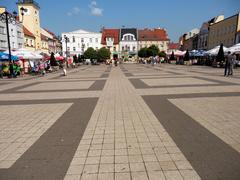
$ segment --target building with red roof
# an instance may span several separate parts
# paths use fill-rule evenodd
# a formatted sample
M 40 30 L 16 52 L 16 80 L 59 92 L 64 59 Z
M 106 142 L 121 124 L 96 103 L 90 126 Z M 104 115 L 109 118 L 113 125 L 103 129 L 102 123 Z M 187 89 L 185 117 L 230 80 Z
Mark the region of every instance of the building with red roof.
M 152 45 L 156 45 L 159 49 L 161 51 L 167 51 L 168 47 L 168 44 L 170 40 L 168 37 L 167 31 L 165 29 L 161 28 L 156 28 L 154 29 L 146 29 L 138 30 L 138 49 L 145 48 L 143 47 L 148 47 Z
M 35 37 L 33 33 L 28 30 L 25 26 L 23 26 L 24 40 L 24 47 L 27 49 L 31 51 L 34 51 L 35 49 L 36 44 L 35 39 Z
M 174 43 L 172 42 L 168 44 L 168 47 L 167 54 L 171 54 L 172 52 L 176 53 L 175 52 L 180 49 L 180 44 L 178 43 Z
M 105 47 L 109 48 L 109 49 L 111 53 L 111 58 L 118 58 L 119 56 L 119 38 L 120 30 L 118 29 L 105 29 L 105 27 L 102 31 L 102 35 L 101 44 L 102 44 L 104 48 Z

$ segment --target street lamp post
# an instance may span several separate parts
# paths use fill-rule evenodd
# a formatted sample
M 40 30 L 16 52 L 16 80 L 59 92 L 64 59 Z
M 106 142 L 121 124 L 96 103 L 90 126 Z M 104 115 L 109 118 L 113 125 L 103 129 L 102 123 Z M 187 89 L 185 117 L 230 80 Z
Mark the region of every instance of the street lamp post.
M 11 50 L 10 36 L 9 31 L 9 26 L 10 22 L 12 24 L 16 24 L 17 18 L 17 13 L 15 10 L 12 14 L 6 11 L 1 14 L 0 15 L 0 21 L 3 21 L 1 22 L 6 23 L 7 35 L 8 46 L 9 56 L 9 60 L 10 66 L 12 66 L 12 61 Z M 24 14 L 24 10 L 26 9 L 22 8 L 20 9 L 21 11 L 22 17 Z M 10 71 L 10 76 L 11 78 L 13 74 L 11 73 L 14 73 Z M 10 67 L 12 68 L 14 67 L 12 67 Z
M 68 38 L 65 34 L 64 37 L 66 48 L 66 58 L 67 66 L 68 68 L 68 64 L 67 57 L 68 57 L 67 52 L 68 54 L 67 47 Z
M 1 22 L 6 23 L 7 35 L 8 46 L 9 54 L 9 60 L 10 64 L 12 62 L 11 55 L 11 46 L 10 42 L 9 27 L 9 23 L 15 24 L 16 22 L 16 17 L 17 13 L 15 12 L 12 13 L 14 14 L 9 13 L 6 11 L 1 14 L 0 15 L 0 21 L 3 21 Z

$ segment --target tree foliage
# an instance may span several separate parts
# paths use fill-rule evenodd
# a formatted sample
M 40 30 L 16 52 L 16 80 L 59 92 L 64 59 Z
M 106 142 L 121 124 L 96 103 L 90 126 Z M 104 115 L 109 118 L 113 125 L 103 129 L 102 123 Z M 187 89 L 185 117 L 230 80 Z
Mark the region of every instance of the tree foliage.
M 105 60 L 110 58 L 110 54 L 111 54 L 110 50 L 104 47 L 100 48 L 97 52 L 97 55 L 99 60 Z
M 89 47 L 84 53 L 84 57 L 87 59 L 96 59 L 97 58 L 97 54 L 96 50 L 95 50 L 91 47 Z
M 142 58 L 146 58 L 151 56 L 155 56 L 159 55 L 160 51 L 158 47 L 155 45 L 151 45 L 151 46 L 147 48 L 148 47 L 141 48 L 138 52 L 138 56 Z
M 148 48 L 149 50 L 150 56 L 154 56 L 158 55 L 160 51 L 158 47 L 156 45 L 152 45 Z
M 162 52 L 159 52 L 158 56 L 159 54 L 159 57 L 166 57 L 166 53 L 164 51 L 160 51 Z

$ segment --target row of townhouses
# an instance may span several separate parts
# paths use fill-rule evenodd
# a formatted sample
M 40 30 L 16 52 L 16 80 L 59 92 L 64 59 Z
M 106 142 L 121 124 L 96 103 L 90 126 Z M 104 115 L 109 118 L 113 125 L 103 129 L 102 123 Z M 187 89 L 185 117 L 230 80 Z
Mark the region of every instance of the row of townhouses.
M 181 50 L 208 50 L 213 48 L 221 44 L 222 43 L 225 47 L 229 47 L 234 45 L 235 44 L 240 43 L 240 13 L 238 13 L 228 18 L 224 18 L 224 15 L 220 15 L 213 18 L 203 23 L 200 29 L 196 28 L 195 28 L 188 32 L 183 34 L 179 39 L 179 42 L 181 46 Z
M 168 35 L 166 30 L 161 28 L 151 29 L 144 29 L 128 28 L 114 29 L 102 28 L 101 33 L 85 31 L 81 29 L 76 31 L 70 32 L 62 33 L 62 39 L 64 39 L 64 42 L 62 42 L 63 47 L 63 51 L 66 56 L 66 53 L 71 56 L 79 54 L 83 54 L 86 49 L 90 47 L 94 48 L 96 50 L 100 49 L 101 47 L 105 47 L 109 49 L 111 53 L 111 58 L 133 58 L 137 56 L 138 50 L 144 47 L 148 47 L 152 45 L 156 45 L 161 51 L 166 51 L 168 48 L 169 41 Z
M 62 47 L 61 42 L 59 37 L 58 37 L 52 32 L 47 29 L 40 26 L 40 15 L 39 17 L 40 10 L 40 6 L 36 1 L 32 0 L 18 0 L 17 4 L 18 8 L 18 14 L 17 18 L 16 23 L 9 23 L 9 32 L 11 49 L 16 50 L 22 48 L 32 51 L 36 51 L 46 53 L 52 53 L 50 52 L 58 53 L 62 52 Z M 7 34 L 7 30 L 6 23 L 0 22 L 0 51 L 4 51 L 8 50 Z M 0 13 L 4 13 L 6 11 L 5 7 L 0 7 Z

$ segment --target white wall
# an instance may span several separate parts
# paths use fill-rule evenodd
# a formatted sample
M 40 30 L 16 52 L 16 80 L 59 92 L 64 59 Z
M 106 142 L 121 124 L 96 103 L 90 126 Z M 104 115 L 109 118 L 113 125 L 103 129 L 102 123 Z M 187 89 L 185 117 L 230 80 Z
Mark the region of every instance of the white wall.
M 71 56 L 74 54 L 79 55 L 77 54 L 82 54 L 90 47 L 94 48 L 96 50 L 101 48 L 102 47 L 101 40 L 102 34 L 100 33 L 89 32 L 82 30 L 78 30 L 80 31 L 76 31 L 67 33 L 62 33 L 62 42 L 63 54 L 66 55 L 66 45 L 64 37 L 65 35 L 69 38 L 69 42 L 67 42 L 68 51 L 68 53 L 69 51 Z M 75 37 L 75 42 L 73 42 L 73 37 Z M 74 49 L 75 47 L 75 51 Z M 70 51 L 69 50 L 70 48 Z

